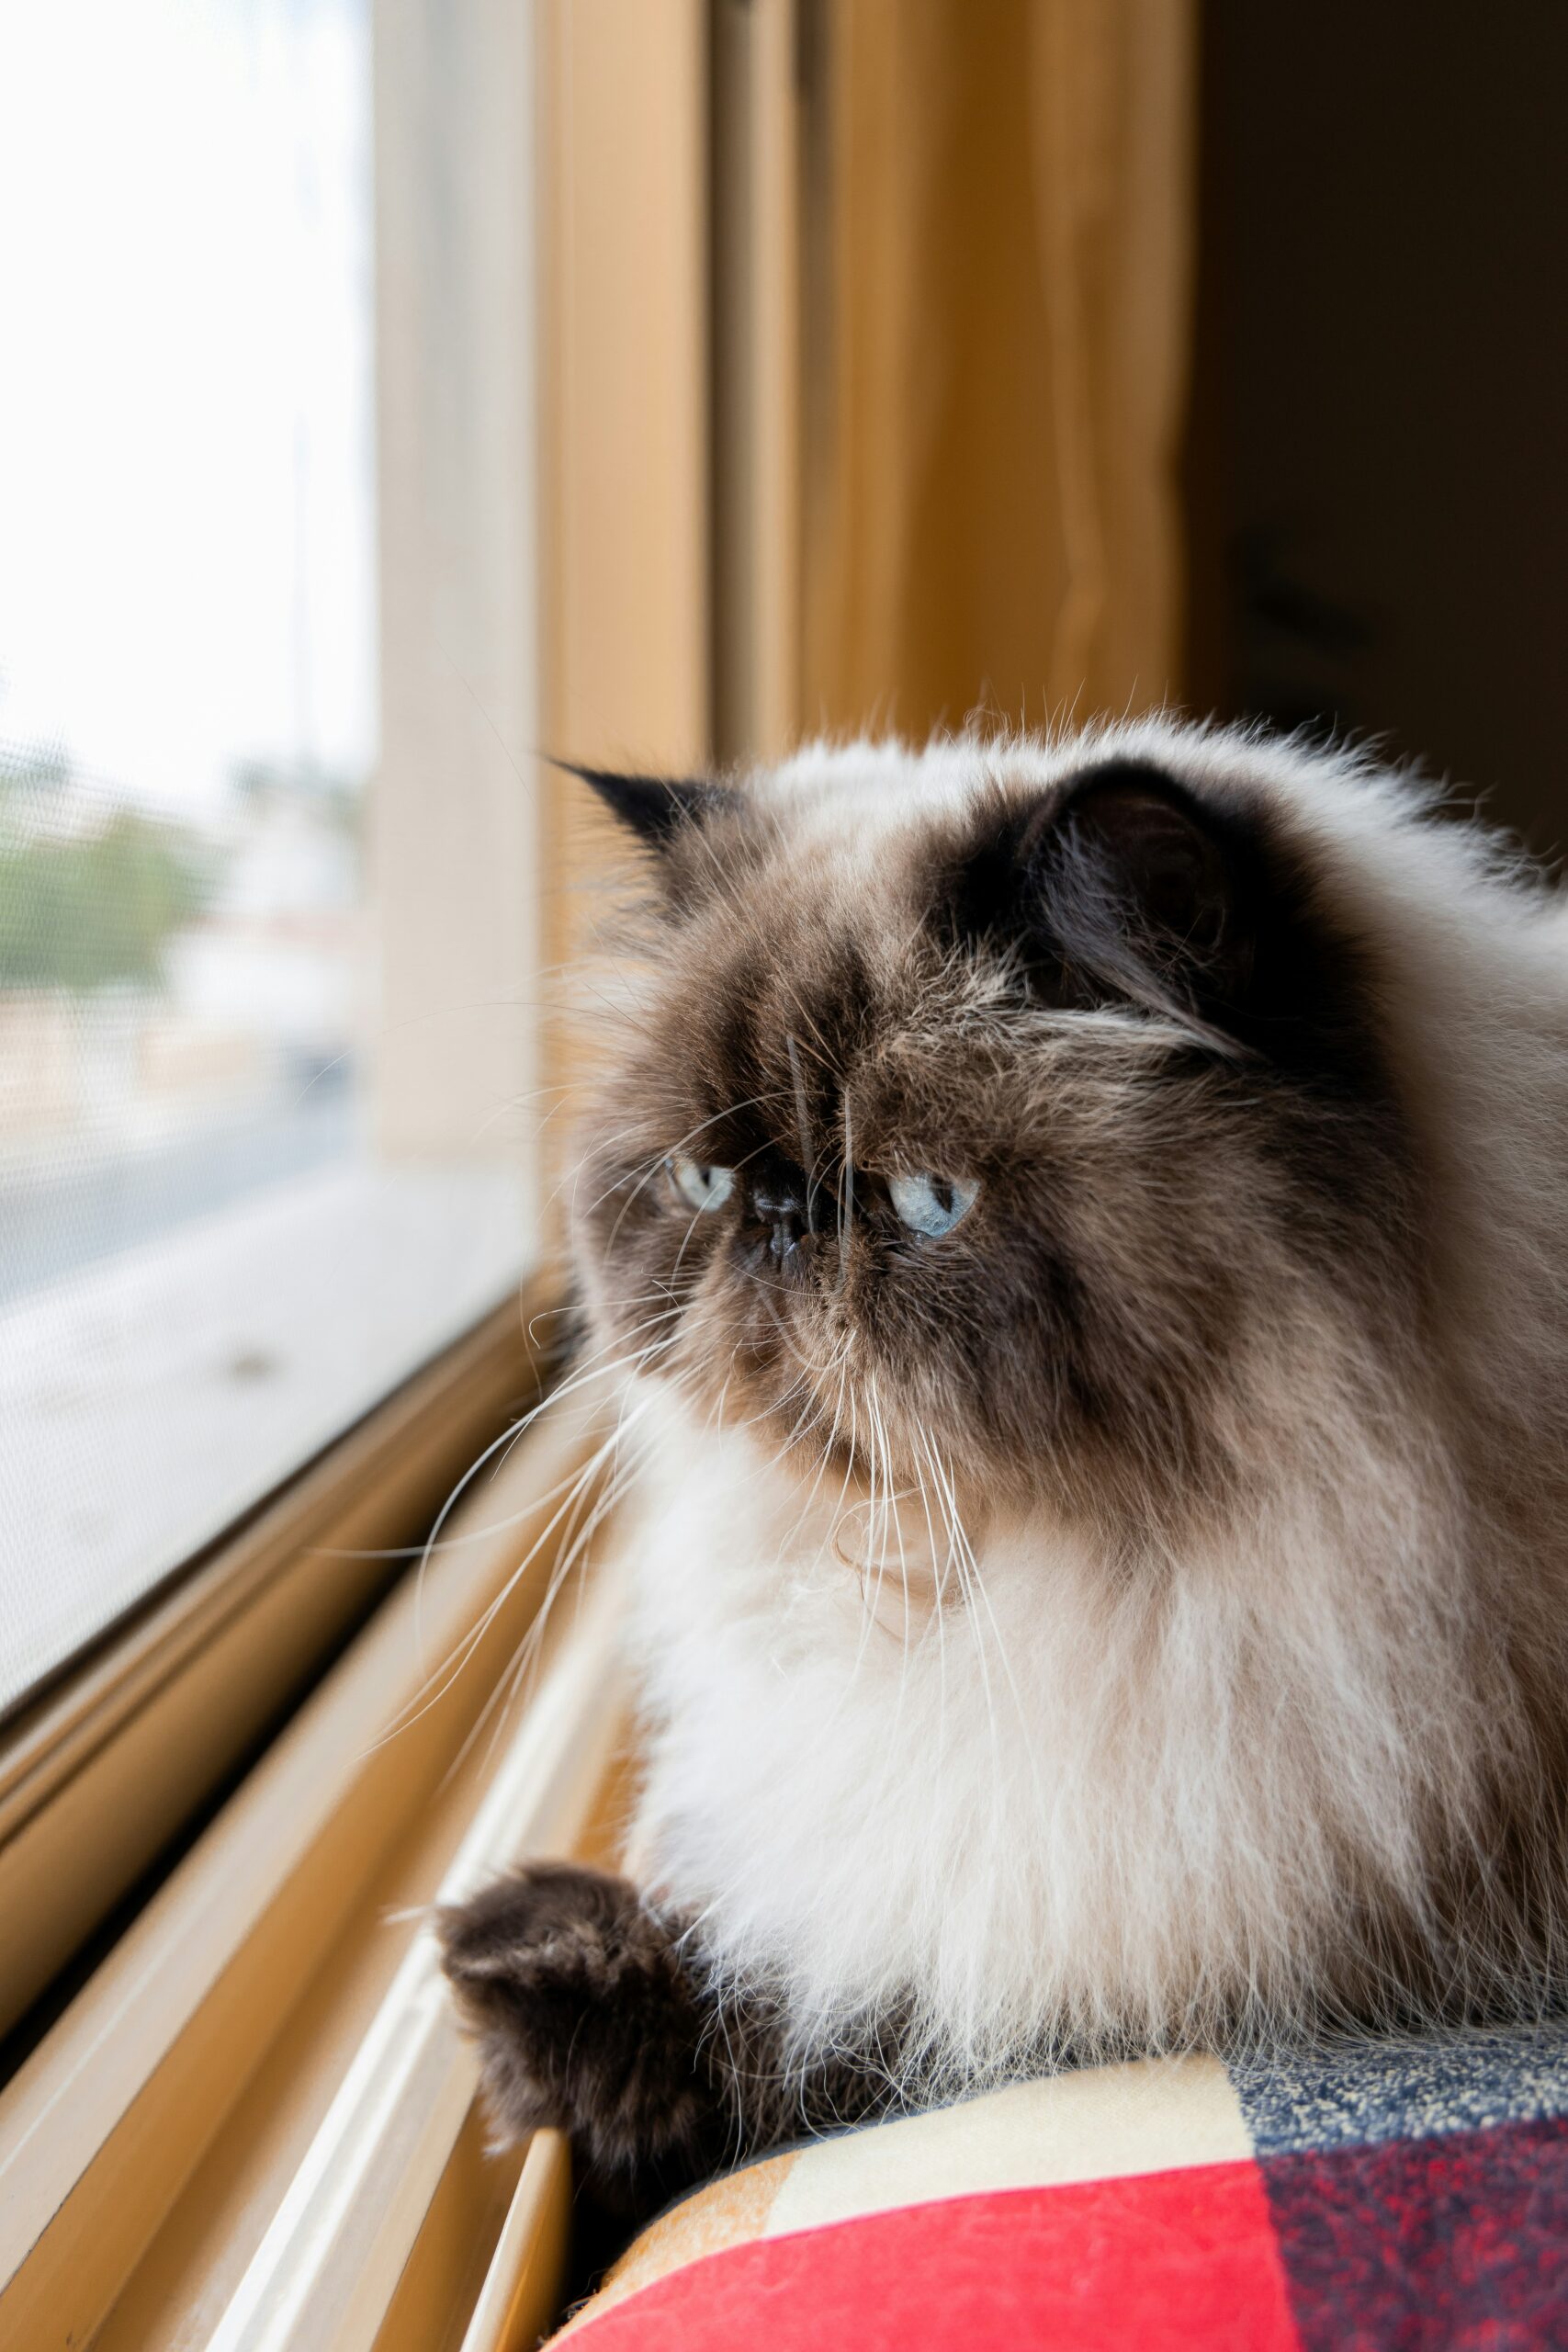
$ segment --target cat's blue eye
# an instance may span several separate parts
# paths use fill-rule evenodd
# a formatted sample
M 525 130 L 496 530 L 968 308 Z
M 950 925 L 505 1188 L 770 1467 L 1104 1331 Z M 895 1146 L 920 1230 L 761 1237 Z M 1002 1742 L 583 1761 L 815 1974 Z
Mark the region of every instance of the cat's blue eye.
M 730 1197 L 735 1180 L 732 1170 L 717 1166 L 699 1163 L 683 1154 L 673 1154 L 666 1160 L 666 1167 L 675 1189 L 689 1206 L 700 1213 L 717 1209 Z
M 887 1181 L 888 1194 L 895 1211 L 904 1225 L 928 1238 L 940 1238 L 953 1229 L 973 1206 L 978 1195 L 979 1184 L 972 1180 L 923 1172 L 891 1176 Z

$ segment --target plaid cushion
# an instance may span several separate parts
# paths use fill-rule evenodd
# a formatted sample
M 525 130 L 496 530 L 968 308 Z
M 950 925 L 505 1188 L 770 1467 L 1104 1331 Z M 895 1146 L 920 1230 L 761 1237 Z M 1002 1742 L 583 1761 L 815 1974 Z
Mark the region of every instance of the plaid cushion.
M 765 2159 L 696 2192 L 648 2230 L 564 2335 L 584 2352 L 803 2352 L 803 2347 L 1085 2347 L 1085 2352 L 1392 2352 L 1456 2346 L 1491 2352 L 1568 2346 L 1568 2024 L 1351 2046 L 1231 2070 L 1205 2056 L 1148 2061 L 1022 2084 L 964 2105 L 851 2132 Z

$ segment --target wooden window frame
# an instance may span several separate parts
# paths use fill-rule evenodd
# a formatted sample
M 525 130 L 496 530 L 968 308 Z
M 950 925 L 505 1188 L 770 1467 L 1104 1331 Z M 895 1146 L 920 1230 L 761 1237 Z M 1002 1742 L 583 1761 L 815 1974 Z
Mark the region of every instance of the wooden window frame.
M 617 1729 L 620 1694 L 609 1651 L 616 1599 L 611 1572 L 546 1626 L 536 1684 L 498 1763 L 474 1740 L 493 1691 L 572 1555 L 592 1499 L 592 1435 L 567 1406 L 552 1408 L 495 1479 L 476 1487 L 423 1577 L 401 1582 L 0 2095 L 0 2335 L 18 2347 L 94 2338 L 125 2297 L 152 2291 L 183 2227 L 197 2301 L 212 2292 L 212 2247 L 202 2223 L 203 2167 L 248 2097 L 292 2109 L 310 2125 L 298 2165 L 285 2159 L 260 2242 L 243 2249 L 292 2307 L 308 2277 L 311 2294 L 391 2297 L 472 2103 L 473 2061 L 434 1983 L 428 1930 L 387 1922 L 378 1899 L 382 1871 L 429 1813 L 451 1846 L 425 1891 L 457 1893 L 514 1853 L 570 1849 L 584 1835 Z M 268 2061 L 344 1951 L 353 1959 L 402 1956 L 367 2021 L 361 1996 L 329 2009 L 328 2052 L 311 2068 Z M 323 2240 L 318 2206 L 288 2184 L 319 2175 L 330 2154 L 334 2184 L 364 2187 Z M 234 2344 L 265 2342 L 268 2301 L 251 2286 L 226 2325 Z M 409 2053 L 423 2053 L 385 2098 L 366 2049 Z M 394 2264 L 385 2221 L 404 2175 L 415 2182 L 398 2209 L 411 2232 Z M 461 1771 L 469 1778 L 443 1822 L 443 1793 Z

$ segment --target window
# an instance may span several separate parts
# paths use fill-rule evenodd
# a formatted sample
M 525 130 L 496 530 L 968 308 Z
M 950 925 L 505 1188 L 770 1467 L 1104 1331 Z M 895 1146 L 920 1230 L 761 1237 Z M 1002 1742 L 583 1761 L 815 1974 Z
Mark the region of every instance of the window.
M 514 1288 L 528 1244 L 518 1102 L 532 1075 L 529 793 L 512 768 L 466 752 L 472 711 L 520 746 L 530 741 L 531 645 L 518 628 L 510 661 L 476 659 L 477 639 L 514 624 L 532 555 L 530 515 L 508 524 L 509 584 L 495 591 L 468 514 L 440 504 L 442 449 L 422 427 L 423 462 L 378 499 L 377 411 L 406 457 L 399 384 L 378 375 L 370 0 L 61 0 L 0 22 L 0 306 L 9 355 L 0 383 L 0 1408 L 7 1461 L 0 1566 L 0 1715 L 17 1705 L 351 1422 Z M 378 597 L 377 562 L 420 566 L 419 532 L 441 537 L 468 605 L 434 618 L 449 676 L 431 686 L 382 635 L 420 628 L 398 579 Z M 476 288 L 458 251 L 430 253 L 451 301 Z M 458 323 L 449 341 L 458 402 L 474 390 Z M 472 424 L 437 381 L 451 439 Z M 382 306 L 396 365 L 403 308 Z

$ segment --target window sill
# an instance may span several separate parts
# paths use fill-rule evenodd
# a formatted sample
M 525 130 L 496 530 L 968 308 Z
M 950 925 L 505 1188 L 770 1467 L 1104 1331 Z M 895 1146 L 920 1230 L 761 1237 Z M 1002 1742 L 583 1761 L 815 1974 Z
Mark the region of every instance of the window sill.
M 439 1992 L 423 1906 L 526 1851 L 604 1851 L 615 1800 L 605 1782 L 622 1714 L 614 1652 L 617 1581 L 608 1564 L 556 1607 L 541 1634 L 536 1681 L 513 1726 L 489 1706 L 551 1585 L 571 1566 L 598 1488 L 584 1424 L 557 1406 L 457 1514 L 419 1590 L 410 1579 L 393 1594 L 148 1906 L 0 2098 L 0 2335 L 19 2348 L 91 2339 L 107 2347 L 170 2340 L 346 2347 L 425 2340 L 409 2314 L 459 2291 L 480 2312 L 491 2244 L 501 2233 L 510 2289 L 533 2265 L 536 2305 L 560 2210 L 558 2155 L 539 2143 L 509 2239 L 502 2230 L 518 2165 L 486 2163 L 474 2101 L 473 2061 Z M 449 1653 L 465 1659 L 457 1674 L 431 1677 Z
M 281 1184 L 20 1299 L 0 1315 L 0 1410 L 13 1460 L 28 1469 L 7 1509 L 1 1579 L 8 1598 L 0 1663 L 1 1718 L 259 1501 L 517 1287 L 525 1216 L 522 1184 L 512 1171 L 492 1167 L 381 1168 L 353 1162 Z

